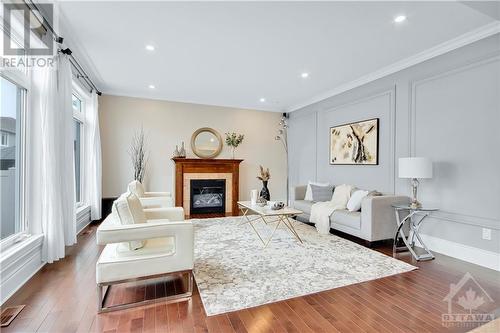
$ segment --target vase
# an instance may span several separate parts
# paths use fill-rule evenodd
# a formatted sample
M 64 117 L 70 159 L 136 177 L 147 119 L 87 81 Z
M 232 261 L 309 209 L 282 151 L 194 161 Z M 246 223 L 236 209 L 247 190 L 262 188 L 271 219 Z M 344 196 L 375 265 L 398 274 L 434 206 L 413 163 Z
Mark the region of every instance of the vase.
M 173 153 L 173 157 L 176 158 L 181 157 L 179 156 L 180 154 L 178 147 L 178 144 L 177 146 L 176 144 L 175 149 Z
M 269 190 L 267 186 L 268 185 L 268 181 L 262 181 L 263 185 L 263 186 L 260 192 L 260 197 L 262 197 L 268 201 L 270 200 L 270 194 Z
M 235 148 L 237 148 L 233 146 L 232 149 L 232 159 L 235 159 Z
M 179 153 L 179 157 L 185 158 L 186 156 L 186 151 L 184 146 L 184 142 L 182 141 L 181 149 L 180 149 Z

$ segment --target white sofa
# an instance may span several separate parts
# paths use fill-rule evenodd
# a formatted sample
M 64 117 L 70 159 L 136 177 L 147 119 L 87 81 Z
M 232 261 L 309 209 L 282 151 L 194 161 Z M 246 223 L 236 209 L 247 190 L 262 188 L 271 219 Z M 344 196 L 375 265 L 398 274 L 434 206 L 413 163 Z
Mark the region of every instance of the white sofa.
M 169 207 L 173 207 L 173 200 L 172 196 L 170 192 L 149 192 L 145 191 L 143 184 L 136 180 L 129 183 L 127 188 L 129 192 L 134 193 L 140 200 L 144 208 L 154 208 Z
M 359 238 L 371 243 L 377 241 L 389 239 L 393 239 L 397 225 L 394 208 L 390 205 L 397 203 L 409 203 L 410 199 L 406 196 L 382 195 L 375 196 L 371 195 L 364 198 L 361 205 L 361 210 L 356 212 L 351 212 L 347 210 L 336 210 L 330 217 L 330 228 Z M 295 186 L 293 190 L 292 206 L 304 213 L 298 216 L 296 220 L 309 223 L 309 219 L 312 205 L 316 202 L 312 201 L 304 200 L 307 186 Z
M 138 303 L 124 304 L 106 307 L 104 305 L 108 290 L 111 285 L 139 279 L 146 279 L 169 274 L 188 274 L 188 287 L 185 293 L 167 297 L 167 300 L 183 300 L 191 298 L 193 285 L 192 274 L 194 255 L 194 237 L 193 226 L 190 221 L 184 221 L 184 211 L 181 207 L 142 209 L 139 200 L 132 194 L 128 194 L 117 199 L 124 206 L 118 209 L 114 206 L 113 211 L 102 223 L 97 230 L 97 244 L 105 246 L 96 264 L 96 280 L 98 291 L 98 311 L 103 312 L 122 309 L 138 305 L 159 301 L 160 299 L 149 300 Z M 135 223 L 142 215 L 145 219 L 142 223 Z M 129 203 L 130 200 L 137 200 L 135 204 Z M 103 287 L 106 289 L 103 296 Z M 127 202 L 128 195 L 131 199 Z

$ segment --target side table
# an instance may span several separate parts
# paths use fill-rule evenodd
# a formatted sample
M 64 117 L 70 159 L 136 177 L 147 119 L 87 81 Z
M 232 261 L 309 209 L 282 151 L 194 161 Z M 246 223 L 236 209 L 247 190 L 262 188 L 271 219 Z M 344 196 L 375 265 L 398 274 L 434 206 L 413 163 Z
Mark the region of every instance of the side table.
M 396 204 L 391 206 L 395 209 L 396 219 L 398 224 L 394 239 L 393 252 L 393 257 L 398 252 L 409 250 L 414 258 L 418 261 L 425 260 L 430 260 L 434 259 L 434 256 L 422 240 L 419 234 L 419 229 L 424 219 L 432 212 L 440 210 L 436 208 L 419 207 L 421 208 L 413 208 L 408 205 Z M 426 253 L 418 255 L 415 251 L 415 239 L 416 237 Z M 400 237 L 406 246 L 397 247 L 397 244 Z M 406 223 L 409 227 L 408 231 L 409 231 L 407 236 L 403 228 Z M 402 213 L 408 214 L 402 219 Z

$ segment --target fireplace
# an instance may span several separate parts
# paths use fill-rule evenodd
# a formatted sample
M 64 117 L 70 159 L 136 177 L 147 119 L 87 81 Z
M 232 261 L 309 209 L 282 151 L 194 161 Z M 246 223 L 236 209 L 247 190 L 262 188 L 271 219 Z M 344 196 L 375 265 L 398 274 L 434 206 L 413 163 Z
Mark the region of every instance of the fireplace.
M 217 213 L 224 214 L 226 210 L 226 179 L 190 179 L 190 214 L 196 214 Z

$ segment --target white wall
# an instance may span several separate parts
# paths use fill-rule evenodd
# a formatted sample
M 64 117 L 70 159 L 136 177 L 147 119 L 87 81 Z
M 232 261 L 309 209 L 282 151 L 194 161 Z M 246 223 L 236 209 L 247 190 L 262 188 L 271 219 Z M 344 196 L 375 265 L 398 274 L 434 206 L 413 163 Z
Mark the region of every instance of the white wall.
M 290 164 L 291 186 L 305 183 L 309 180 L 328 181 L 335 183 L 351 183 L 358 186 L 385 192 L 410 195 L 410 185 L 408 181 L 397 177 L 397 157 L 416 156 L 430 157 L 434 162 L 434 178 L 429 180 L 422 180 L 419 190 L 419 199 L 425 205 L 438 207 L 442 210 L 432 216 L 422 227 L 422 232 L 433 239 L 441 239 L 440 244 L 453 244 L 457 251 L 449 251 L 449 255 L 478 249 L 476 258 L 489 252 L 492 258 L 500 258 L 500 183 L 498 146 L 500 142 L 500 133 L 497 128 L 500 121 L 500 34 L 492 36 L 385 77 L 293 112 L 290 116 Z M 379 166 L 353 166 L 329 165 L 329 127 L 348 122 L 380 117 Z M 482 227 L 492 230 L 492 240 L 482 240 Z M 490 267 L 500 267 L 498 261 Z
M 185 142 L 188 157 L 196 157 L 192 152 L 190 146 L 191 135 L 197 129 L 203 127 L 211 127 L 218 131 L 224 139 L 224 132 L 236 132 L 246 135 L 243 143 L 237 148 L 235 158 L 245 159 L 240 166 L 240 199 L 249 199 L 250 189 L 261 189 L 261 183 L 256 179 L 259 164 L 270 168 L 271 176 L 269 187 L 272 200 L 286 200 L 286 158 L 282 145 L 275 138 L 281 114 L 268 112 L 155 100 L 105 95 L 99 98 L 99 108 L 103 163 L 103 197 L 117 197 L 126 190 L 126 186 L 132 178 L 133 173 L 128 150 L 133 134 L 143 126 L 147 139 L 149 158 L 145 181 L 146 189 L 153 191 L 170 191 L 174 193 L 174 164 L 171 159 L 175 146 Z M 224 144 L 223 152 L 216 158 L 231 158 L 231 150 Z

